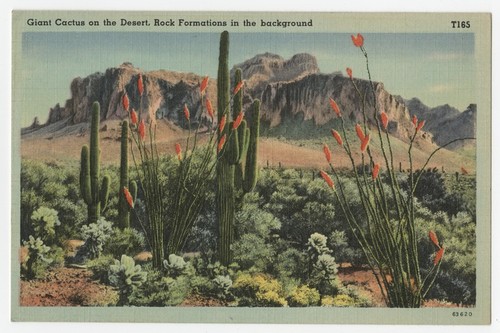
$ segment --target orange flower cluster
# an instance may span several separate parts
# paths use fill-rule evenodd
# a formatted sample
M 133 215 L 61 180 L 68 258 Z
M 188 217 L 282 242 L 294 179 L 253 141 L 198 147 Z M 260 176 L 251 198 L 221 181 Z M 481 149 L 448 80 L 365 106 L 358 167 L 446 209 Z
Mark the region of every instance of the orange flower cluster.
M 444 254 L 444 251 L 445 249 L 439 245 L 439 242 L 437 236 L 433 230 L 429 231 L 429 237 L 431 241 L 438 249 L 438 252 L 437 250 L 433 263 L 435 267 L 441 260 Z
M 352 70 L 349 66 L 348 68 L 347 66 L 346 71 L 347 74 L 351 80 L 353 79 L 353 75 Z
M 331 152 L 327 144 L 325 143 L 323 147 L 324 154 L 326 159 L 328 163 L 331 163 Z
M 242 121 L 244 114 L 243 112 L 240 112 L 236 119 L 233 123 L 233 127 L 232 125 L 233 130 L 237 129 L 240 125 Z
M 364 38 L 359 32 L 356 36 L 352 35 L 351 36 L 352 41 L 355 46 L 358 47 L 362 47 L 364 43 Z
M 182 159 L 182 152 L 181 147 L 179 143 L 176 143 L 175 146 L 175 150 L 179 161 L 183 160 Z
M 123 108 L 127 111 L 129 110 L 129 100 L 128 96 L 125 91 L 122 97 L 122 104 Z
M 141 140 L 144 141 L 145 137 L 145 124 L 143 119 L 142 118 L 138 127 L 138 133 Z
M 320 174 L 329 187 L 333 189 L 334 187 L 334 183 L 330 176 L 325 172 L 322 170 L 320 170 Z
M 184 106 L 183 113 L 184 111 L 184 115 L 187 121 L 191 120 L 190 119 L 190 113 L 188 108 L 186 104 Z
M 139 95 L 141 95 L 142 96 L 144 89 L 142 74 L 140 73 L 139 73 L 137 82 Z
M 378 163 L 374 165 L 372 172 L 372 179 L 375 180 L 378 176 L 380 168 L 380 166 Z
M 340 146 L 344 145 L 343 144 L 343 143 L 342 139 L 340 135 L 336 130 L 332 129 L 331 131 L 332 135 L 335 139 L 339 145 Z
M 219 133 L 223 133 L 222 132 L 224 129 L 226 122 L 226 115 L 223 115 L 219 123 Z
M 334 111 L 338 117 L 341 117 L 341 113 L 339 108 L 336 102 L 331 98 L 329 98 L 330 105 L 331 107 Z
M 200 94 L 203 94 L 205 90 L 207 87 L 209 78 L 207 77 L 209 76 L 205 76 L 200 85 Z
M 138 116 L 135 110 L 133 108 L 130 113 L 131 123 L 134 125 L 136 125 L 138 121 Z
M 381 121 L 384 129 L 387 129 L 388 123 L 388 117 L 386 113 L 382 111 L 380 115 Z
M 225 134 L 220 138 L 217 149 L 217 153 L 219 153 L 222 149 L 225 143 L 226 139 L 226 134 Z
M 123 192 L 126 200 L 130 208 L 133 208 L 134 206 L 132 195 L 130 193 L 127 187 L 123 187 Z
M 213 109 L 211 101 L 207 98 L 205 104 L 206 102 L 206 107 L 208 115 L 210 116 L 213 121 L 214 117 Z
M 244 81 L 240 81 L 236 86 L 234 89 L 233 94 L 234 95 L 235 95 L 240 91 L 244 84 Z

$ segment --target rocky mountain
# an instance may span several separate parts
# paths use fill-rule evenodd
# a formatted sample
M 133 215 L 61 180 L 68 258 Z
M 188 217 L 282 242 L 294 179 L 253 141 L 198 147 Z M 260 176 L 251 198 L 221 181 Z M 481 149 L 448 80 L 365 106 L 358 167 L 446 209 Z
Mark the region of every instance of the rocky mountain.
M 363 104 L 350 79 L 337 72 L 329 74 L 321 73 L 315 57 L 309 54 L 298 54 L 289 59 L 285 59 L 276 54 L 266 53 L 258 55 L 233 67 L 232 74 L 236 68 L 241 68 L 245 86 L 244 104 L 248 105 L 255 99 L 261 99 L 261 119 L 268 128 L 276 128 L 284 125 L 294 127 L 306 135 L 314 135 L 317 129 L 325 131 L 335 126 L 336 116 L 329 106 L 329 97 L 336 100 L 344 115 L 354 122 L 363 122 L 362 108 Z M 101 103 L 101 120 L 124 119 L 127 115 L 121 104 L 121 99 L 125 90 L 131 100 L 131 107 L 142 112 L 142 116 L 166 119 L 179 126 L 185 127 L 185 121 L 182 110 L 186 103 L 194 119 L 201 110 L 199 88 L 202 77 L 191 73 L 181 73 L 163 70 L 144 72 L 129 63 L 125 63 L 115 68 L 109 68 L 104 73 L 98 72 L 83 78 L 75 78 L 71 83 L 71 96 L 63 106 L 57 104 L 50 109 L 47 122 L 43 125 L 36 119 L 31 126 L 22 130 L 23 137 L 44 133 L 58 131 L 64 135 L 71 134 L 72 129 L 84 131 L 88 123 L 91 105 L 95 100 Z M 379 111 L 385 111 L 389 117 L 389 132 L 406 142 L 414 129 L 409 116 L 414 113 L 421 119 L 428 119 L 426 130 L 421 133 L 419 140 L 431 141 L 433 135 L 439 139 L 438 143 L 446 141 L 449 137 L 449 133 L 456 133 L 452 126 L 470 127 L 470 131 L 475 132 L 475 106 L 468 112 L 461 113 L 450 107 L 442 107 L 438 110 L 430 109 L 416 99 L 406 101 L 387 92 L 381 82 L 374 82 L 375 96 L 371 94 L 370 82 L 355 78 L 355 82 L 362 94 L 366 94 L 366 113 L 372 115 L 375 102 Z M 216 108 L 216 80 L 210 79 L 207 94 Z M 141 99 L 137 92 L 137 78 L 139 73 L 143 74 L 144 94 Z M 448 133 L 442 133 L 441 129 L 445 125 Z M 306 124 L 311 131 L 304 130 Z
M 465 111 L 461 112 L 457 109 L 447 104 L 431 108 L 422 103 L 417 97 L 412 99 L 404 101 L 411 115 L 415 115 L 420 119 L 426 119 L 425 130 L 433 134 L 434 140 L 438 145 L 442 146 L 455 139 L 466 137 L 475 137 L 476 133 L 476 128 L 477 104 L 470 104 Z M 451 144 L 448 148 L 452 149 L 460 148 L 470 143 L 470 141 L 462 141 Z

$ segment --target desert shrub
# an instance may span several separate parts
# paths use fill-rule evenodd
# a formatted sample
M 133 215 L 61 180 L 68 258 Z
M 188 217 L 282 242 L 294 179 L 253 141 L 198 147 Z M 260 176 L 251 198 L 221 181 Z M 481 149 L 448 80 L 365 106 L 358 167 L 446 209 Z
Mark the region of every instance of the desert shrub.
M 292 292 L 287 298 L 288 304 L 293 307 L 297 307 L 314 306 L 319 304 L 320 298 L 320 294 L 316 289 L 308 287 L 307 285 L 303 285 L 295 288 Z
M 174 278 L 165 275 L 160 271 L 152 268 L 150 264 L 144 267 L 147 274 L 147 278 L 140 288 L 135 289 L 130 296 L 130 305 L 137 306 L 174 306 L 179 304 L 192 292 L 193 288 L 191 283 L 194 279 L 194 277 L 184 275 Z
M 189 263 L 186 263 L 184 259 L 181 257 L 174 254 L 170 254 L 172 255 L 169 255 L 168 260 L 167 259 L 163 261 L 163 264 L 168 276 L 175 278 L 179 277 L 179 276 L 188 274 L 192 267 Z
M 227 275 L 223 276 L 224 275 L 217 275 L 212 281 L 213 289 L 213 293 L 218 299 L 225 300 L 229 300 L 233 298 L 233 296 L 231 292 L 232 282 L 231 278 Z
M 49 266 L 53 260 L 49 256 L 50 251 L 50 247 L 46 246 L 40 238 L 35 238 L 30 235 L 28 241 L 24 241 L 23 244 L 28 250 L 28 254 L 26 262 L 21 267 L 22 271 L 22 275 L 27 279 L 35 279 L 44 277 Z
M 82 226 L 81 233 L 81 237 L 85 242 L 83 246 L 79 250 L 76 256 L 85 258 L 89 259 L 93 259 L 99 257 L 107 240 L 111 237 L 112 231 L 112 223 L 107 221 L 104 217 L 100 217 L 97 222 Z
M 108 254 L 114 257 L 118 257 L 123 254 L 125 254 L 129 256 L 133 256 L 139 253 L 145 249 L 145 238 L 143 234 L 135 229 L 131 228 L 119 229 L 121 228 L 113 228 L 111 235 L 105 242 L 103 246 L 103 254 Z
M 86 265 L 88 269 L 92 271 L 93 277 L 102 283 L 106 284 L 110 284 L 109 277 L 109 272 L 110 266 L 115 264 L 115 258 L 111 255 L 103 255 L 99 257 L 88 261 Z
M 281 280 L 288 278 L 293 278 L 303 280 L 307 277 L 307 267 L 308 261 L 306 253 L 303 251 L 298 250 L 292 247 L 287 247 L 283 246 L 281 249 L 277 251 L 276 259 L 274 263 L 272 273 Z
M 238 306 L 247 306 L 254 307 L 258 306 L 267 307 L 280 307 L 288 305 L 286 300 L 283 296 L 283 291 L 279 281 L 263 274 L 256 274 L 252 275 L 247 273 L 241 273 L 235 280 L 232 287 L 233 294 L 237 297 L 238 302 Z
M 318 257 L 316 262 L 314 263 L 313 268 L 308 281 L 309 285 L 315 288 L 323 295 L 333 295 L 337 294 L 340 287 L 340 283 L 337 276 L 337 265 L 335 261 L 334 257 L 328 254 L 323 254 Z
M 332 253 L 335 257 L 340 266 L 343 263 L 350 263 L 354 266 L 359 266 L 366 262 L 364 255 L 361 249 L 357 248 L 354 244 L 352 245 L 349 244 L 349 238 L 344 230 L 333 230 L 328 239 L 328 246 L 332 249 Z
M 53 244 L 55 235 L 55 227 L 60 225 L 60 222 L 58 218 L 58 213 L 56 210 L 42 206 L 31 214 L 31 219 L 33 224 L 34 236 L 41 239 L 45 244 Z
M 142 285 L 142 283 L 146 281 L 147 273 L 142 270 L 140 265 L 135 265 L 134 259 L 122 254 L 121 261 L 115 260 L 115 263 L 109 267 L 109 273 L 108 277 L 111 285 L 117 288 L 119 292 L 119 298 L 118 305 L 128 305 L 130 301 L 130 297 L 133 291 Z
M 24 160 L 21 163 L 21 177 L 20 181 L 21 199 L 21 240 L 28 240 L 29 235 L 34 235 L 35 233 L 31 217 L 34 212 L 42 206 L 47 208 L 56 210 L 61 224 L 56 228 L 58 241 L 76 236 L 81 225 L 86 220 L 86 211 L 79 194 L 78 175 L 78 170 L 76 166 L 70 164 L 64 165 L 52 163 L 50 164 L 43 162 Z
M 266 271 L 270 265 L 275 254 L 274 250 L 271 244 L 265 242 L 265 240 L 254 234 L 245 234 L 232 245 L 233 259 L 245 270 L 251 269 L 254 271 Z
M 328 307 L 351 307 L 355 306 L 356 302 L 355 301 L 351 296 L 344 294 L 338 294 L 340 295 L 332 296 L 328 296 L 324 297 L 321 301 L 321 306 Z

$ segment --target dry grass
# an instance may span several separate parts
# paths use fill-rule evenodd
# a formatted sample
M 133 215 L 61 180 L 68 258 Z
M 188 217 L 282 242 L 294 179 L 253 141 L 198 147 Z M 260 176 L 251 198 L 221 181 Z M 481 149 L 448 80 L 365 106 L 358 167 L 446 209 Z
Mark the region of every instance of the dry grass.
M 309 143 L 305 145 L 298 142 L 286 142 L 273 138 L 261 138 L 259 146 L 259 162 L 262 167 L 268 164 L 275 167 L 280 164 L 284 167 L 321 169 L 328 168 L 322 150 L 322 143 Z M 26 158 L 47 161 L 76 161 L 80 159 L 81 146 L 89 143 L 88 133 L 78 136 L 64 136 L 51 138 L 23 139 L 21 145 L 21 157 Z M 120 128 L 118 120 L 104 122 L 101 126 L 107 125 L 107 130 L 100 133 L 101 143 L 101 159 L 104 164 L 118 164 L 120 149 Z M 434 157 L 428 167 L 444 168 L 448 172 L 460 171 L 462 167 L 475 174 L 475 161 L 473 156 L 465 156 L 442 148 Z M 157 134 L 158 150 L 164 154 L 175 154 L 174 144 L 180 142 L 183 146 L 188 133 L 166 121 L 158 121 Z M 329 145 L 332 151 L 334 166 L 342 168 L 350 168 L 350 161 L 344 151 L 330 138 L 326 136 L 325 140 Z M 403 169 L 408 169 L 407 144 L 397 139 L 392 138 L 395 168 L 399 168 L 399 163 L 401 160 Z M 414 147 L 414 164 L 416 168 L 421 167 L 429 155 L 438 146 L 425 142 L 420 142 L 419 146 Z M 383 166 L 383 160 L 376 140 L 372 140 L 370 144 L 374 157 Z M 357 142 L 352 142 L 353 151 L 359 150 Z M 360 163 L 360 156 L 358 153 L 355 157 L 356 162 Z M 206 135 L 201 137 L 202 143 Z

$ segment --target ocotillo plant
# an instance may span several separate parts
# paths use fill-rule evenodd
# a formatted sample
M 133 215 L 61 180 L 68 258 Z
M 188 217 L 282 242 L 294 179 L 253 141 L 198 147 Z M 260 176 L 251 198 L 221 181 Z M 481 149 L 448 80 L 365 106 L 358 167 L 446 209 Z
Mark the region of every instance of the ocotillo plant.
M 432 287 L 439 270 L 444 251 L 433 231 L 429 231 L 429 238 L 436 248 L 432 269 L 423 277 L 418 254 L 415 221 L 415 204 L 414 193 L 421 175 L 423 171 L 435 153 L 446 146 L 458 140 L 463 140 L 468 138 L 457 139 L 437 149 L 431 153 L 420 171 L 415 171 L 413 167 L 412 148 L 419 132 L 425 124 L 424 120 L 418 123 L 417 117 L 413 117 L 413 131 L 410 135 L 408 153 L 409 165 L 409 191 L 405 194 L 396 174 L 390 137 L 388 130 L 389 115 L 378 110 L 374 84 L 371 79 L 367 52 L 364 47 L 364 39 L 362 35 L 352 36 L 353 44 L 362 51 L 366 61 L 366 68 L 370 83 L 368 92 L 361 92 L 353 77 L 352 69 L 347 68 L 347 73 L 362 103 L 363 127 L 356 123 L 355 130 L 360 142 L 361 169 L 355 164 L 354 155 L 357 148 L 351 145 L 347 136 L 343 114 L 335 101 L 330 98 L 330 105 L 340 120 L 342 135 L 333 129 L 332 134 L 337 144 L 341 146 L 349 157 L 363 211 L 362 215 L 353 211 L 350 205 L 342 182 L 332 161 L 332 157 L 329 147 L 325 144 L 323 148 L 326 159 L 336 180 L 336 185 L 327 173 L 322 170 L 321 175 L 334 192 L 353 235 L 359 244 L 375 276 L 386 304 L 391 307 L 420 307 L 426 295 Z M 379 144 L 382 162 L 377 160 L 370 147 L 371 136 L 369 122 L 373 123 Z M 370 96 L 374 114 L 366 114 L 366 96 Z M 379 176 L 384 166 L 386 170 L 384 183 Z M 385 184 L 389 188 L 388 193 L 385 189 Z M 371 169 L 371 175 L 365 170 Z
M 104 176 L 100 185 L 100 167 L 99 163 L 100 157 L 99 129 L 100 119 L 100 106 L 98 102 L 94 102 L 92 106 L 90 141 L 90 148 L 86 145 L 82 146 L 81 155 L 80 182 L 80 189 L 82 197 L 88 208 L 88 223 L 96 223 L 100 216 L 102 210 L 106 208 L 109 195 L 109 186 L 110 180 L 108 176 Z
M 130 212 L 131 208 L 128 203 L 123 192 L 123 188 L 125 187 L 129 188 L 134 203 L 137 195 L 137 183 L 134 181 L 129 181 L 128 149 L 129 149 L 128 143 L 129 137 L 129 124 L 127 120 L 123 120 L 121 128 L 121 139 L 120 162 L 120 178 L 118 196 L 119 194 L 118 211 L 118 226 L 122 229 L 130 227 Z

